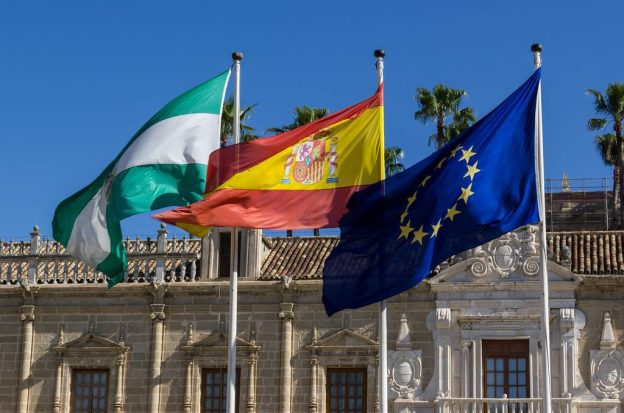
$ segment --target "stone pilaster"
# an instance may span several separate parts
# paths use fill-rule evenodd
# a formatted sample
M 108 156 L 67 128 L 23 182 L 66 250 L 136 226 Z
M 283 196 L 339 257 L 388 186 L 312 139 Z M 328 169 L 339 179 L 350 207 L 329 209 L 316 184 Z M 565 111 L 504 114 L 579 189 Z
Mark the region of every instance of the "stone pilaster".
M 61 410 L 61 400 L 62 390 L 63 372 L 64 364 L 62 360 L 57 363 L 56 378 L 53 405 L 52 409 L 53 413 L 59 413 Z
M 150 317 L 153 321 L 152 348 L 152 361 L 150 375 L 149 404 L 149 413 L 159 413 L 160 393 L 160 381 L 162 357 L 163 345 L 163 338 L 165 314 L 165 304 L 150 304 Z
M 452 355 L 451 346 L 451 308 L 438 308 L 436 311 L 436 367 L 438 374 L 438 396 L 449 397 L 451 388 L 451 359 Z
M 310 392 L 309 413 L 317 413 L 318 411 L 317 383 L 318 379 L 318 366 L 319 362 L 317 354 L 312 354 L 310 360 L 311 370 L 311 374 L 310 381 L 311 379 L 310 388 Z
M 184 398 L 183 405 L 184 413 L 191 413 L 192 409 L 192 382 L 193 362 L 192 357 L 187 357 L 188 359 L 186 367 L 186 377 Z
M 20 313 L 19 317 L 22 322 L 22 355 L 20 369 L 18 388 L 18 394 L 17 413 L 28 413 L 29 387 L 29 381 L 31 373 L 33 338 L 33 325 L 35 317 L 33 305 L 25 305 L 20 308 Z
M 124 387 L 123 385 L 124 381 L 125 359 L 125 354 L 118 355 L 116 360 L 117 372 L 117 378 L 114 398 L 113 411 L 115 413 L 123 413 Z
M 256 413 L 256 389 L 257 367 L 258 354 L 256 350 L 252 350 L 249 355 L 248 360 L 249 369 L 248 376 L 248 381 L 247 398 L 246 409 L 247 413 Z
M 278 314 L 282 321 L 281 336 L 281 352 L 280 375 L 280 413 L 291 413 L 291 398 L 292 376 L 292 368 L 291 364 L 292 352 L 292 343 L 293 323 L 294 313 L 293 311 L 294 303 L 281 303 L 279 306 L 280 311 Z
M 471 376 L 472 378 L 471 369 L 471 342 L 467 340 L 462 340 L 461 343 L 462 351 L 461 349 L 462 365 L 461 384 L 461 388 L 462 392 L 461 396 L 465 398 L 471 397 Z

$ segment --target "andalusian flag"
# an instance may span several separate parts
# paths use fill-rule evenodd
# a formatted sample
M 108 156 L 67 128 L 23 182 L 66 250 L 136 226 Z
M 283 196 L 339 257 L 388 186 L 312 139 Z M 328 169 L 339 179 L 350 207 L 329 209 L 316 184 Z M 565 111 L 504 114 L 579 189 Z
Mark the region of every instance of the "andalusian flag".
M 222 148 L 210 155 L 205 198 L 191 205 L 156 215 L 157 219 L 180 227 L 196 235 L 205 236 L 209 226 L 277 229 L 294 229 L 336 227 L 340 218 L 346 211 L 346 203 L 353 193 L 380 180 L 384 169 L 383 142 L 383 85 L 374 96 L 353 106 L 291 131 L 269 138 L 256 140 Z
M 69 253 L 107 275 L 110 286 L 123 280 L 127 264 L 126 252 L 122 244 L 120 220 L 133 215 L 169 206 L 185 205 L 202 199 L 206 183 L 207 163 L 210 153 L 218 148 L 220 143 L 220 119 L 226 85 L 230 74 L 230 70 L 180 95 L 165 106 L 140 129 L 116 158 L 91 184 L 62 202 L 56 209 L 53 221 L 53 237 L 65 246 Z

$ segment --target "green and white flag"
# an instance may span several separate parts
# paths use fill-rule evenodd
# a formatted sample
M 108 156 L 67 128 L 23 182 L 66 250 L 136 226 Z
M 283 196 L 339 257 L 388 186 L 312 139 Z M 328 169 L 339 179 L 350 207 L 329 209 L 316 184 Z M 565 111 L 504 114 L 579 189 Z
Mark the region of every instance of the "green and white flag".
M 55 239 L 64 245 L 69 253 L 107 275 L 110 286 L 123 281 L 127 265 L 127 255 L 122 243 L 120 220 L 141 213 L 169 206 L 182 206 L 201 200 L 205 189 L 207 166 L 210 153 L 220 147 L 220 121 L 225 90 L 230 74 L 229 70 L 184 93 L 167 104 L 140 129 L 115 159 L 91 184 L 60 203 L 53 218 L 53 234 Z

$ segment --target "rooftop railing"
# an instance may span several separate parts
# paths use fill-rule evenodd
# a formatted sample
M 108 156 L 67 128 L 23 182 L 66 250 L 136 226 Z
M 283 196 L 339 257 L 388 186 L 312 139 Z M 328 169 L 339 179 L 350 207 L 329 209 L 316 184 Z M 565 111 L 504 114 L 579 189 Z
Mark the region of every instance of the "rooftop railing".
M 0 285 L 12 285 L 23 283 L 26 279 L 31 284 L 77 284 L 106 283 L 104 274 L 68 254 L 60 243 L 49 239 L 43 239 L 36 226 L 31 234 L 30 242 L 20 241 L 16 242 L 8 241 L 0 241 Z M 160 282 L 194 282 L 200 279 L 201 240 L 196 238 L 167 239 L 168 233 L 163 224 L 156 239 L 127 239 L 123 241 L 128 255 L 128 266 L 124 281 L 131 283 Z

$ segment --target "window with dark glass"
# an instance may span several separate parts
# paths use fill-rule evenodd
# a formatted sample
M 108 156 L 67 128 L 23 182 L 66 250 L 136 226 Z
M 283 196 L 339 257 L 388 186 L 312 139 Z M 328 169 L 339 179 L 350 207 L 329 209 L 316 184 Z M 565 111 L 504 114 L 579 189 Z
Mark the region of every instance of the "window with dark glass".
M 231 231 L 225 232 L 219 232 L 219 252 L 218 277 L 230 277 L 231 267 Z M 239 276 L 241 269 L 241 259 L 242 235 L 239 230 L 238 237 L 239 265 Z
M 482 349 L 483 351 L 483 360 L 484 396 L 488 398 L 502 398 L 504 394 L 509 398 L 530 398 L 529 385 L 529 340 L 484 340 Z
M 71 413 L 107 413 L 107 405 L 109 378 L 109 370 L 79 369 L 72 370 L 71 395 Z
M 326 388 L 328 413 L 366 413 L 366 382 L 367 368 L 327 368 L 327 390 Z
M 227 368 L 207 368 L 202 371 L 202 402 L 201 413 L 225 413 L 227 406 Z M 236 412 L 238 412 L 240 386 L 240 369 L 237 368 L 235 382 L 236 396 Z

